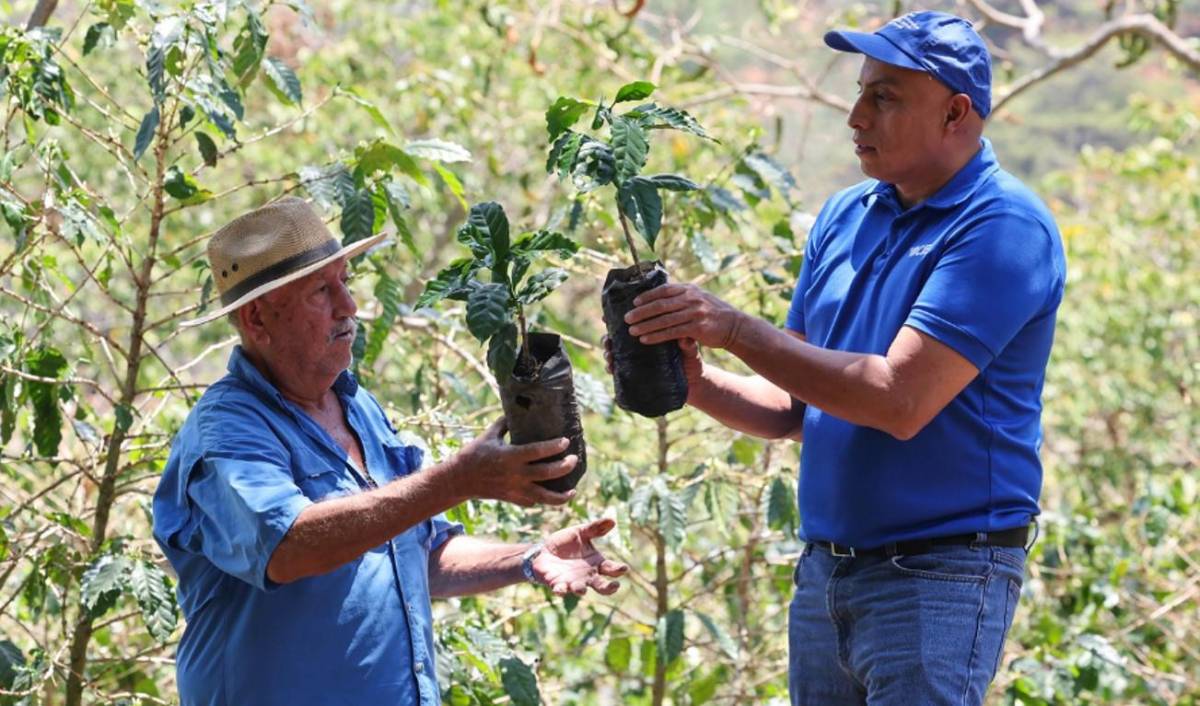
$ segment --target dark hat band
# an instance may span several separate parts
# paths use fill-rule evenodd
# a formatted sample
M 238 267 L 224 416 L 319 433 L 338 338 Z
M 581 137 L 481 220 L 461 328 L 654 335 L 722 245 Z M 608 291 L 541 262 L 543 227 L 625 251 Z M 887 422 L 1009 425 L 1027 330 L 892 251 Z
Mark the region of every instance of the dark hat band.
M 248 277 L 221 294 L 220 300 L 223 306 L 229 305 L 255 289 L 272 281 L 286 276 L 308 265 L 330 256 L 338 252 L 342 246 L 336 239 L 329 239 L 319 246 L 284 259 Z

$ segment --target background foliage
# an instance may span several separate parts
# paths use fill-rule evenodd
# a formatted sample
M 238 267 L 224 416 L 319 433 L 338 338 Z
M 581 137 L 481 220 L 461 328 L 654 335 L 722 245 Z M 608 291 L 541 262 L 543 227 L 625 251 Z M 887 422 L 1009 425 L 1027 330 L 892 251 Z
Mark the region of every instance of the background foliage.
M 623 84 L 644 78 L 660 86 L 654 98 L 688 109 L 720 143 L 669 132 L 659 138 L 645 171 L 686 173 L 703 189 L 666 196 L 656 250 L 679 279 L 697 281 L 758 315 L 781 323 L 812 216 L 826 196 L 858 179 L 843 123 L 858 63 L 823 51 L 818 38 L 827 25 L 872 25 L 908 8 L 905 2 L 855 4 L 761 0 L 745 20 L 724 3 L 451 2 L 256 4 L 217 1 L 174 5 L 100 0 L 60 7 L 43 29 L 2 28 L 4 124 L 0 182 L 0 452 L 0 704 L 172 703 L 174 646 L 182 629 L 169 572 L 150 537 L 149 500 L 175 432 L 204 386 L 219 376 L 233 338 L 225 323 L 179 331 L 212 292 L 202 246 L 213 229 L 252 205 L 292 192 L 313 198 L 347 240 L 392 227 L 397 243 L 357 265 L 362 322 L 354 366 L 404 432 L 444 456 L 500 413 L 484 352 L 454 313 L 412 309 L 426 281 L 455 256 L 454 235 L 469 202 L 499 200 L 522 227 L 560 229 L 584 244 L 567 283 L 537 311 L 531 324 L 565 333 L 585 408 L 591 470 L 571 508 L 529 511 L 488 502 L 468 502 L 453 513 L 475 533 L 522 540 L 593 514 L 611 513 L 621 524 L 609 548 L 635 569 L 616 597 L 560 600 L 528 586 L 436 605 L 443 699 L 450 704 L 782 704 L 786 696 L 785 622 L 796 552 L 795 445 L 742 438 L 687 410 L 655 423 L 614 409 L 599 353 L 599 284 L 605 269 L 624 261 L 620 226 L 607 199 L 581 197 L 546 173 L 547 109 L 559 95 L 609 97 Z M 1168 54 L 1149 19 L 1104 38 L 1096 54 L 1007 103 L 989 128 L 1002 163 L 1038 187 L 1058 217 L 1068 249 L 1070 280 L 1045 395 L 1045 512 L 1018 618 L 991 700 L 999 704 L 1200 704 L 1200 494 L 1195 393 L 1200 357 L 1196 231 L 1200 230 L 1200 92 L 1187 51 L 1196 52 L 1200 19 L 1178 2 L 1146 0 L 1140 3 L 1056 3 L 1045 23 L 1056 46 L 1085 46 L 1115 23 L 1155 17 L 1184 47 Z M 995 43 L 1000 93 L 1054 58 L 1040 37 L 992 19 L 985 32 Z M 969 1 L 943 8 L 983 17 L 992 7 Z M 22 20 L 30 8 L 0 6 Z

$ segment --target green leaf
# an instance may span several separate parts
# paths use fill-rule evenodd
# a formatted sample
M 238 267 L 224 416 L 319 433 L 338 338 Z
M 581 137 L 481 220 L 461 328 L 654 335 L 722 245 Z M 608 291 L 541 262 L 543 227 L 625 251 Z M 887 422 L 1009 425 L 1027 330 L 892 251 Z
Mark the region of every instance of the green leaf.
M 470 152 L 459 144 L 434 138 L 408 142 L 403 149 L 411 155 L 425 159 L 446 163 L 467 162 L 473 160 Z
M 648 524 L 651 506 L 653 505 L 657 495 L 654 487 L 649 484 L 639 486 L 634 492 L 629 502 L 629 510 L 630 516 L 636 523 L 644 525 Z
M 368 145 L 356 149 L 356 171 L 366 178 L 378 171 L 390 171 L 395 168 L 423 186 L 429 186 L 428 179 L 422 171 L 414 158 L 399 147 L 383 141 L 374 141 Z
M 643 129 L 674 129 L 693 134 L 706 139 L 711 139 L 693 116 L 682 110 L 649 103 L 645 104 L 625 113 L 626 118 L 636 120 Z
M 712 700 L 716 693 L 719 686 L 727 682 L 726 670 L 723 666 L 719 666 L 703 676 L 698 678 L 692 676 L 687 686 L 688 702 L 689 706 L 700 706 Z
M 4 375 L 0 377 L 0 445 L 8 443 L 11 439 L 15 429 L 17 404 L 16 399 L 16 376 Z
M 133 420 L 133 412 L 129 404 L 121 403 L 114 407 L 114 433 L 123 434 L 132 426 Z
M 86 56 L 97 48 L 104 47 L 112 47 L 115 43 L 115 32 L 110 24 L 106 22 L 100 22 L 90 26 L 86 32 L 82 55 Z
M 466 318 L 468 329 L 474 337 L 481 342 L 485 342 L 501 329 L 505 324 L 510 323 L 509 305 L 510 301 L 507 287 L 498 283 L 487 283 L 474 288 L 467 301 Z
M 659 496 L 658 504 L 659 508 L 659 530 L 670 549 L 677 550 L 682 544 L 687 534 L 687 503 L 684 497 L 679 493 L 661 492 Z
M 161 105 L 165 99 L 165 88 L 164 73 L 165 53 L 161 47 L 153 46 L 147 54 L 146 67 L 149 86 L 156 105 Z
M 788 203 L 790 203 L 790 193 L 797 188 L 795 179 L 785 167 L 764 153 L 759 152 L 748 155 L 743 159 L 743 163 L 757 174 L 766 182 L 774 186 Z
M 531 277 L 529 279 L 517 294 L 517 299 L 521 304 L 528 305 L 539 301 L 547 296 L 567 279 L 568 275 L 564 270 L 557 268 L 550 268 Z
M 493 372 L 500 383 L 506 382 L 511 375 L 515 365 L 519 343 L 518 338 L 519 333 L 516 324 L 509 323 L 504 326 L 491 338 L 487 355 L 488 366 Z
M 637 81 L 626 84 L 620 88 L 614 101 L 614 105 L 619 103 L 644 99 L 652 95 L 656 88 L 655 84 L 647 81 Z
M 509 257 L 510 244 L 509 222 L 503 207 L 495 202 L 484 202 L 471 207 L 468 217 L 468 222 L 480 230 L 485 236 L 495 257 L 496 264 L 503 263 Z
M 581 372 L 577 372 L 573 374 L 576 397 L 579 405 L 585 409 L 595 412 L 607 418 L 611 416 L 613 411 L 613 399 L 606 385 L 598 378 L 589 374 Z
M 682 650 L 684 639 L 684 613 L 678 609 L 673 609 L 659 619 L 656 630 L 656 641 L 657 653 L 663 664 L 669 666 L 677 659 Z
M 630 665 L 632 654 L 632 645 L 629 637 L 617 637 L 619 638 L 610 639 L 605 651 L 605 663 L 613 672 L 622 673 L 628 671 Z
M 455 174 L 441 164 L 436 163 L 432 165 L 452 194 L 458 201 L 464 210 L 468 209 L 468 204 L 465 198 L 465 193 L 464 188 L 461 182 Z
M 374 295 L 380 306 L 380 312 L 371 325 L 362 358 L 364 364 L 371 365 L 382 351 L 388 335 L 399 313 L 399 309 L 403 296 L 403 292 L 400 282 L 390 276 L 381 266 L 378 270 L 378 280 L 374 289 Z
M 402 212 L 411 206 L 411 199 L 406 189 L 399 183 L 390 179 L 381 182 L 391 217 L 403 244 L 414 256 L 419 258 L 421 254 L 417 248 L 411 231 Z
M 244 88 L 252 81 L 258 69 L 263 57 L 268 35 L 257 12 L 247 7 L 247 18 L 245 24 L 235 39 L 233 46 L 234 50 L 233 69 L 240 85 Z
M 739 649 L 737 645 L 726 631 L 708 615 L 697 611 L 696 615 L 715 640 L 720 648 L 730 659 L 735 661 L 739 659 Z
M 579 244 L 568 237 L 557 231 L 541 230 L 523 235 L 512 245 L 512 252 L 517 253 L 529 253 L 539 251 L 555 251 L 560 257 L 567 258 L 578 252 Z
M 133 152 L 135 162 L 138 161 L 149 145 L 159 124 L 160 116 L 159 110 L 156 105 L 143 117 L 135 139 L 134 154 Z
M 298 78 L 292 69 L 279 59 L 274 57 L 269 57 L 262 64 L 265 73 L 270 81 L 268 85 L 279 100 L 289 105 L 299 105 L 302 101 L 302 88 Z
M 84 573 L 81 582 L 80 596 L 84 607 L 93 618 L 99 617 L 114 606 L 122 590 L 128 585 L 129 562 L 127 558 L 119 555 L 105 554 L 96 559 Z
M 165 643 L 175 630 L 178 617 L 174 593 L 165 574 L 157 567 L 149 562 L 139 561 L 132 564 L 129 574 L 129 586 L 140 608 L 144 623 L 152 637 L 160 643 Z
M 177 199 L 185 200 L 199 193 L 199 188 L 195 180 L 189 175 L 184 172 L 176 165 L 172 165 L 167 171 L 164 178 L 164 190 L 171 196 Z
M 572 181 L 577 190 L 586 193 L 612 182 L 616 172 L 616 163 L 613 149 L 607 144 L 596 140 L 586 139 L 580 145 L 571 168 Z
M 603 126 L 605 122 L 611 122 L 613 115 L 610 106 L 606 106 L 602 99 L 597 103 L 595 114 L 591 126 L 591 130 L 598 130 Z
M 676 174 L 657 174 L 643 177 L 660 189 L 665 189 L 673 191 L 691 191 L 701 189 L 699 185 L 684 176 Z
M 701 230 L 694 230 L 689 235 L 688 242 L 692 252 L 700 263 L 703 270 L 707 273 L 711 274 L 717 272 L 720 268 L 720 261 L 711 243 Z
M 584 135 L 570 131 L 565 131 L 553 142 L 548 154 L 546 165 L 547 174 L 557 173 L 559 178 L 563 178 L 570 173 L 575 163 L 580 147 L 588 138 Z
M 215 167 L 218 159 L 218 150 L 215 143 L 209 135 L 202 131 L 196 131 L 194 135 L 204 163 L 207 167 Z
M 796 505 L 796 497 L 791 485 L 780 476 L 776 476 L 769 487 L 765 501 L 767 521 L 768 526 L 774 529 L 791 531 L 795 529 L 798 511 Z
M 612 136 L 611 140 L 615 163 L 616 173 L 616 180 L 619 184 L 637 175 L 645 164 L 648 152 L 648 141 L 645 133 L 638 124 L 624 117 L 617 117 L 612 124 Z
M 337 95 L 345 96 L 363 108 L 377 125 L 383 128 L 389 133 L 395 133 L 390 123 L 376 105 L 361 95 L 357 89 L 353 88 L 338 88 L 336 91 Z
M 540 706 L 541 702 L 536 677 L 530 668 L 519 659 L 515 657 L 507 657 L 499 662 L 502 683 L 506 694 L 510 697 L 512 706 Z
M 518 254 L 511 258 L 511 272 L 508 278 L 509 287 L 514 289 L 518 286 L 525 275 L 532 262 L 531 257 L 526 254 Z
M 0 689 L 15 691 L 15 681 L 27 662 L 20 648 L 14 643 L 7 639 L 2 639 L 0 643 Z M 0 704 L 7 706 L 15 703 L 15 697 L 0 697 Z
M 348 245 L 354 242 L 370 237 L 373 232 L 375 217 L 374 203 L 370 192 L 366 190 L 357 190 L 353 196 L 344 203 L 340 221 L 340 228 L 343 234 L 342 245 Z
M 706 190 L 707 197 L 712 206 L 718 210 L 729 213 L 747 210 L 749 208 L 746 203 L 741 200 L 730 191 L 721 187 L 709 186 Z
M 622 184 L 618 192 L 618 202 L 621 210 L 632 222 L 635 227 L 642 235 L 652 250 L 661 227 L 662 215 L 662 201 L 655 186 L 651 182 L 639 177 L 634 177 Z
M 545 116 L 549 141 L 554 142 L 559 135 L 568 130 L 584 115 L 592 104 L 572 98 L 560 96 L 546 112 Z
M 763 447 L 763 443 L 754 438 L 743 435 L 738 435 L 734 440 L 730 447 L 730 451 L 731 461 L 749 467 L 754 465 L 757 458 Z
M 34 418 L 34 442 L 39 454 L 48 457 L 55 456 L 62 437 L 62 418 L 55 384 L 31 381 L 26 383 L 27 393 L 33 404 Z M 66 359 L 56 348 L 42 346 L 36 349 L 29 354 L 25 362 L 26 369 L 30 374 L 44 378 L 57 379 L 67 367 Z
M 470 292 L 480 284 L 471 279 L 475 270 L 480 266 L 478 262 L 470 258 L 462 258 L 452 263 L 446 268 L 440 271 L 436 277 L 427 283 L 424 291 L 417 300 L 415 307 L 419 309 L 431 306 L 438 301 L 445 298 L 461 300 L 468 299 Z
M 356 190 L 353 178 L 345 166 L 338 161 L 323 168 L 312 166 L 301 167 L 298 171 L 298 177 L 308 193 L 320 204 L 325 207 L 329 207 L 335 203 L 342 206 L 355 196 Z

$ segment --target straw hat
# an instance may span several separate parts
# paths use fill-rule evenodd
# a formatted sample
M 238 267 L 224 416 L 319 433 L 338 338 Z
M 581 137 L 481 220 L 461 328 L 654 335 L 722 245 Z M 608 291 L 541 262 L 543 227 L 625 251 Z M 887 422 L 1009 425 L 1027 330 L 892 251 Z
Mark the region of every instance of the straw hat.
M 307 202 L 297 197 L 286 197 L 240 216 L 217 231 L 208 242 L 207 252 L 213 278 L 218 290 L 221 307 L 201 317 L 179 323 L 181 327 L 191 327 L 211 321 L 279 287 L 305 276 L 342 257 L 353 257 L 380 243 L 386 237 L 383 233 L 342 246 Z

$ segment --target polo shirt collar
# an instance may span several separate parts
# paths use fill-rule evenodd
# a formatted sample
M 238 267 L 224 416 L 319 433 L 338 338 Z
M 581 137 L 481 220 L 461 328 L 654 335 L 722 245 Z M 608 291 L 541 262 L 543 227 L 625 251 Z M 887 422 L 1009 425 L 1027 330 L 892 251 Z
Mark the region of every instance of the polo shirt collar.
M 227 367 L 228 371 L 231 375 L 247 385 L 258 394 L 277 401 L 284 410 L 288 408 L 286 400 L 276 387 L 258 370 L 245 354 L 243 349 L 240 345 L 236 345 L 231 353 Z M 331 387 L 338 396 L 354 397 L 358 388 L 357 380 L 349 370 L 341 372 Z
M 979 150 L 949 181 L 930 197 L 913 208 L 928 207 L 945 209 L 957 206 L 969 198 L 988 177 L 999 168 L 990 140 L 983 138 Z M 864 207 L 869 205 L 869 200 L 873 197 L 884 200 L 897 211 L 901 211 L 900 202 L 894 185 L 876 180 L 864 193 L 860 200 Z

